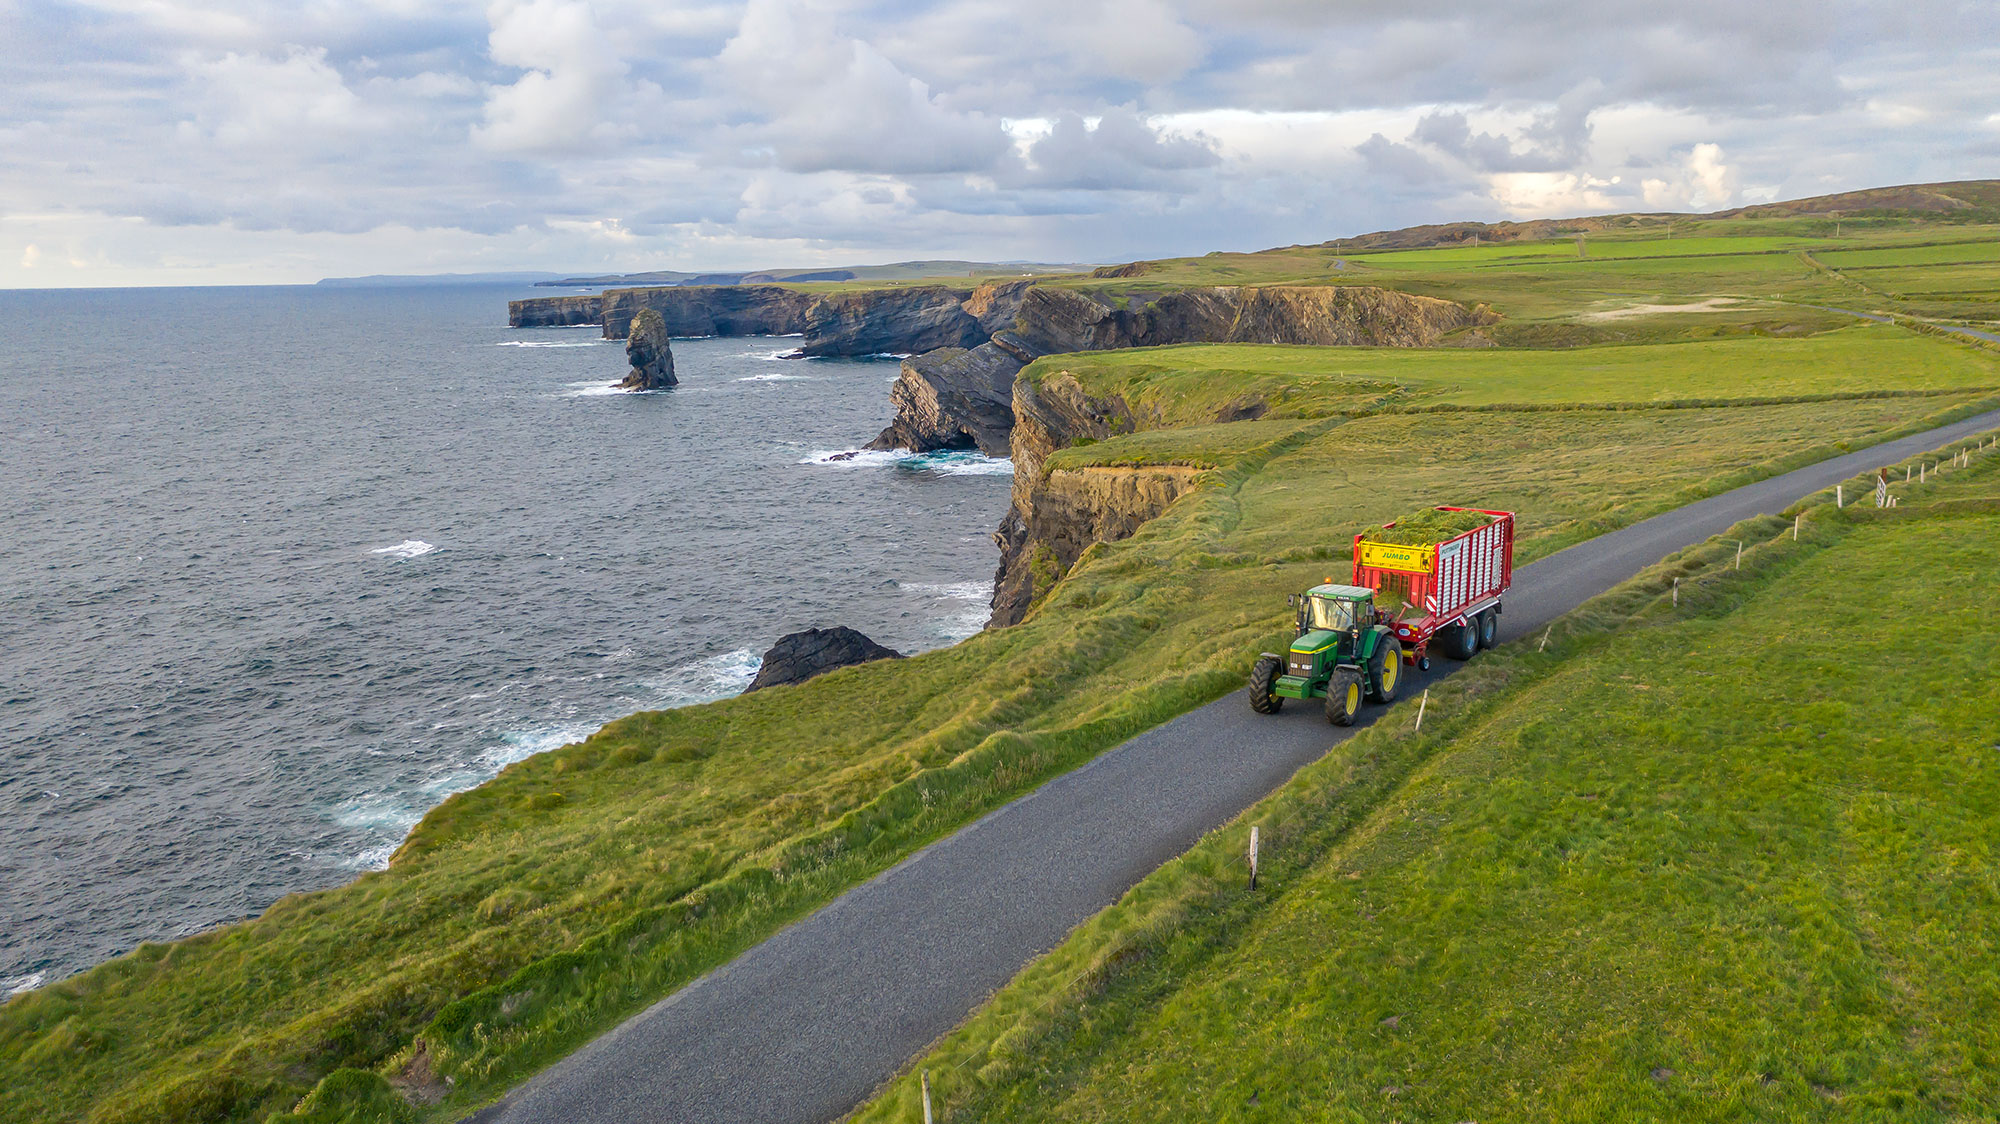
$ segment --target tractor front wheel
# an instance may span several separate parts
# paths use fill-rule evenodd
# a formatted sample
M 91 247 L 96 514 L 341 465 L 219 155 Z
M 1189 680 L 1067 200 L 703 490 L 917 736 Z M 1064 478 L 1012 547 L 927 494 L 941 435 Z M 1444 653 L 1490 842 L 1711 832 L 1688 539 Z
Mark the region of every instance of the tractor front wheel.
M 1352 671 L 1338 671 L 1332 677 L 1328 685 L 1325 700 L 1326 719 L 1332 724 L 1340 726 L 1352 726 L 1359 712 L 1364 698 L 1360 675 Z
M 1282 661 L 1276 657 L 1266 656 L 1257 660 L 1250 677 L 1248 695 L 1251 708 L 1258 714 L 1278 714 L 1284 700 L 1274 693 L 1275 682 L 1282 670 Z
M 1386 704 L 1394 701 L 1399 691 L 1403 677 L 1400 642 L 1391 637 L 1385 637 L 1378 646 L 1375 655 L 1368 663 L 1369 693 L 1376 701 Z

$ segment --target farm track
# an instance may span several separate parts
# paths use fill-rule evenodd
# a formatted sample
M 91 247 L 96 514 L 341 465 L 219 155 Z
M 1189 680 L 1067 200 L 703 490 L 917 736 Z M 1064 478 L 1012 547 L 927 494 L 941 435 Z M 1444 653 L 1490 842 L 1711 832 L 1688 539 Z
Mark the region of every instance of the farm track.
M 590 1124 L 642 1121 L 820 1124 L 850 1110 L 1027 964 L 1147 874 L 1262 797 L 1352 733 L 1326 725 L 1317 706 L 1295 706 L 1275 717 L 1258 717 L 1235 693 L 1147 731 L 917 853 L 634 1017 L 469 1119 L 477 1124 Z M 1753 515 L 1778 512 L 1799 498 L 1868 469 L 2000 424 L 2000 410 L 1856 451 L 1724 493 L 1565 549 L 1519 570 L 1502 618 L 1501 641 L 1520 639 L 1658 560 Z M 1441 662 L 1406 681 L 1405 700 L 1449 671 Z M 1390 711 L 1371 707 L 1363 725 Z

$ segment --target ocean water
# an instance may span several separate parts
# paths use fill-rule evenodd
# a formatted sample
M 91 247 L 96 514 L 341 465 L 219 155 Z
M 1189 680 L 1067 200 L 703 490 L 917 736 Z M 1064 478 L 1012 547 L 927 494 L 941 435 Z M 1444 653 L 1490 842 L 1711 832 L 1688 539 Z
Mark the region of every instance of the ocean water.
M 381 864 L 428 807 L 525 756 L 565 744 L 624 714 L 740 692 L 777 636 L 805 627 L 846 624 L 907 653 L 953 643 L 983 623 L 997 554 L 988 536 L 1006 507 L 1010 466 L 972 454 L 838 456 L 887 425 L 894 359 L 784 361 L 787 339 L 676 340 L 680 388 L 641 395 L 616 391 L 624 350 L 588 329 L 507 329 L 504 287 L 376 289 L 279 288 L 0 293 L 0 993 L 56 979 L 136 946 L 256 914 L 284 893 L 336 885 Z

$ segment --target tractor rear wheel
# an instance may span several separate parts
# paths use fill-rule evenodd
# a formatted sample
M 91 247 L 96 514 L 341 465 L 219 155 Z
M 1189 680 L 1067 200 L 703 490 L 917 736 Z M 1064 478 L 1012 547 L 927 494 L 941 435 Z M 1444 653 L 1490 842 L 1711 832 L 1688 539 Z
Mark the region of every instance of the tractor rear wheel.
M 1497 644 L 1497 613 L 1492 609 L 1487 609 L 1477 615 L 1478 647 L 1485 649 L 1492 649 Z
M 1275 682 L 1281 673 L 1282 661 L 1274 657 L 1266 656 L 1259 659 L 1253 668 L 1249 682 L 1248 695 L 1251 708 L 1258 714 L 1278 714 L 1284 700 L 1274 693 Z
M 1469 660 L 1479 649 L 1477 617 L 1469 618 L 1462 624 L 1442 629 L 1443 651 L 1449 658 L 1460 661 Z
M 1392 637 L 1385 637 L 1368 664 L 1369 695 L 1377 701 L 1385 704 L 1395 701 L 1404 677 L 1400 643 Z
M 1353 671 L 1337 671 L 1330 680 L 1325 698 L 1326 719 L 1336 726 L 1352 726 L 1361 708 L 1363 693 L 1361 677 Z

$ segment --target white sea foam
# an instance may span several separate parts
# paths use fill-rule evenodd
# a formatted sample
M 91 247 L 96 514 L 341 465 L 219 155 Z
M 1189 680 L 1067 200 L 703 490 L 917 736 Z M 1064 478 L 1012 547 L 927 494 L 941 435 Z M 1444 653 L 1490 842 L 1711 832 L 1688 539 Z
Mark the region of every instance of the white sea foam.
M 0 978 L 0 992 L 9 996 L 40 987 L 45 982 L 46 972 L 34 972 L 29 974 Z
M 791 361 L 808 358 L 798 356 L 796 348 L 781 348 L 773 350 L 759 348 L 745 353 L 745 357 L 765 361 Z
M 896 468 L 948 476 L 1012 475 L 1013 467 L 1010 459 L 988 457 L 973 450 L 946 450 L 919 454 L 900 450 L 817 450 L 798 463 L 819 466 L 861 468 Z
M 935 634 L 951 643 L 956 643 L 980 632 L 989 618 L 991 602 L 995 587 L 993 581 L 971 581 L 956 583 L 899 583 L 900 587 L 911 592 L 934 597 L 934 610 L 942 610 L 933 625 Z
M 809 381 L 814 377 L 780 372 L 773 372 L 737 378 L 736 382 L 764 382 L 787 381 Z
M 598 339 L 581 342 L 532 341 L 520 341 L 516 340 L 500 341 L 496 346 L 527 348 L 582 348 L 599 346 L 609 341 Z
M 333 807 L 327 814 L 337 824 L 363 832 L 372 839 L 368 846 L 339 862 L 340 867 L 355 870 L 385 870 L 391 855 L 427 812 L 452 795 L 487 782 L 512 763 L 586 739 L 608 721 L 636 709 L 674 708 L 736 695 L 753 679 L 762 661 L 754 650 L 743 648 L 674 665 L 657 677 L 639 682 L 640 694 L 622 700 L 600 721 L 565 721 L 502 730 L 490 735 L 489 744 L 471 756 L 442 764 L 420 783 L 407 790 L 359 794 Z M 505 685 L 492 694 L 506 693 Z
M 900 587 L 914 592 L 930 594 L 940 598 L 958 600 L 990 601 L 995 588 L 992 581 L 969 581 L 957 583 L 899 583 Z
M 438 549 L 435 545 L 416 539 L 408 539 L 392 546 L 372 549 L 370 553 L 389 556 L 398 559 L 412 559 L 432 552 Z
M 616 382 L 589 381 L 566 384 L 566 390 L 557 396 L 567 398 L 595 397 L 633 393 L 623 388 Z
M 750 683 L 761 666 L 761 656 L 753 649 L 743 648 L 678 665 L 658 677 L 644 681 L 643 685 L 656 696 L 651 705 L 669 707 L 698 704 L 738 694 Z

